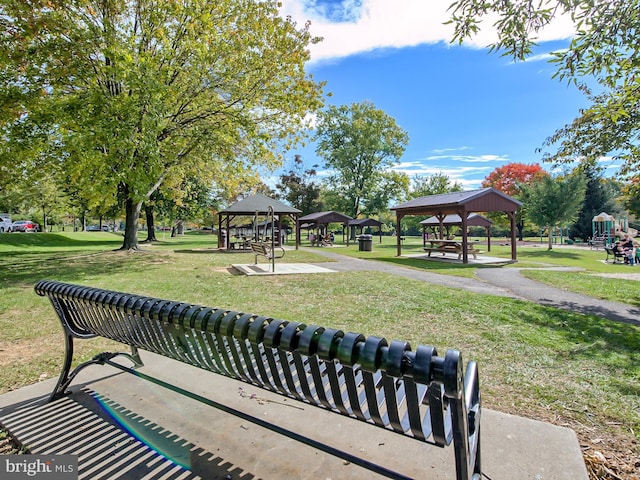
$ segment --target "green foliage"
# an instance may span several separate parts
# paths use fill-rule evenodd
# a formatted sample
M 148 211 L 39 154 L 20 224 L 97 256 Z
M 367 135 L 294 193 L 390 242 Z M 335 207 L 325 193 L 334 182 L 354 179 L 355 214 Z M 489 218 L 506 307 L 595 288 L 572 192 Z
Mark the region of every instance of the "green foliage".
M 382 203 L 400 195 L 404 182 L 398 175 L 392 176 L 387 173 L 403 154 L 409 139 L 407 132 L 397 125 L 394 119 L 375 107 L 370 101 L 340 106 L 331 106 L 318 116 L 316 140 L 318 140 L 316 153 L 326 160 L 326 165 L 332 172 L 327 184 L 331 197 L 341 200 L 342 212 L 354 218 L 365 212 L 371 213 L 371 208 L 378 208 Z
M 622 192 L 622 200 L 626 209 L 640 219 L 640 177 L 635 177 L 627 185 L 623 187 Z
M 293 168 L 286 173 L 282 174 L 276 188 L 285 193 L 281 196 L 292 206 L 300 210 L 305 214 L 322 211 L 322 204 L 320 200 L 320 185 L 316 184 L 312 179 L 316 174 L 316 166 L 302 171 L 303 161 L 299 155 L 295 155 Z
M 441 172 L 428 176 L 415 175 L 411 178 L 411 182 L 408 194 L 408 199 L 418 198 L 419 197 L 454 192 L 463 191 L 462 185 L 456 181 L 452 183 L 451 178 Z M 422 226 L 420 222 L 428 217 L 420 216 L 410 215 L 403 218 L 403 226 L 406 234 L 417 235 L 422 233 Z
M 408 196 L 409 199 L 432 195 L 454 192 L 463 191 L 462 185 L 456 181 L 452 183 L 450 178 L 442 172 L 428 176 L 415 175 L 411 180 L 411 187 Z
M 535 181 L 540 177 L 549 174 L 538 164 L 509 163 L 493 170 L 482 182 L 482 187 L 492 187 L 504 193 L 517 199 L 521 199 L 521 192 L 523 187 Z M 516 213 L 516 226 L 519 240 L 523 240 L 527 206 L 523 205 Z M 496 225 L 510 228 L 510 220 L 504 214 L 497 212 L 490 212 L 488 216 Z
M 585 241 L 593 235 L 592 218 L 602 212 L 614 214 L 615 210 L 615 199 L 619 194 L 619 187 L 618 182 L 611 180 L 604 179 L 599 171 L 593 167 L 588 167 L 583 170 L 586 180 L 586 186 L 584 202 L 580 212 L 574 224 L 572 225 L 570 233 L 571 238 L 579 238 Z
M 543 176 L 522 189 L 522 201 L 526 206 L 526 216 L 530 221 L 548 229 L 548 236 L 549 240 L 548 249 L 552 249 L 553 230 L 557 226 L 562 226 L 572 223 L 577 217 L 585 199 L 586 179 L 579 171 L 572 174 L 558 177 Z
M 64 4 L 0 0 L 4 26 L 11 34 L 0 37 L 0 74 L 5 81 L 0 87 L 3 137 L 14 139 L 24 153 L 35 150 L 32 145 L 41 144 L 43 151 L 59 150 L 66 181 L 73 185 L 82 204 L 108 208 L 120 202 L 126 205 L 127 221 L 124 248 L 135 248 L 137 217 L 141 204 L 172 176 L 176 185 L 190 172 L 195 171 L 204 183 L 216 180 L 227 188 L 239 179 L 254 177 L 256 164 L 272 168 L 279 164 L 278 152 L 291 146 L 303 136 L 306 115 L 322 107 L 322 86 L 305 75 L 304 64 L 309 58 L 308 45 L 316 41 L 307 29 L 279 16 L 277 0 L 249 2 L 243 0 L 164 2 L 145 0 L 71 1 Z M 26 162 L 43 155 L 27 155 Z
M 481 20 L 487 15 L 498 14 L 499 20 L 494 24 L 499 38 L 490 48 L 522 61 L 530 54 L 540 31 L 559 16 L 571 17 L 578 30 L 567 49 L 555 52 L 553 61 L 557 67 L 556 77 L 576 83 L 585 93 L 591 104 L 572 123 L 561 128 L 544 143 L 547 148 L 559 144 L 556 152 L 546 154 L 546 161 L 569 163 L 577 159 L 583 163 L 593 163 L 601 157 L 612 153 L 623 161 L 620 175 L 636 176 L 640 165 L 639 145 L 640 121 L 638 105 L 640 101 L 640 36 L 640 0 L 528 0 L 513 2 L 498 0 L 458 0 L 451 7 L 451 21 L 455 26 L 454 41 L 461 42 L 479 32 Z M 597 80 L 599 93 L 594 94 L 582 80 Z

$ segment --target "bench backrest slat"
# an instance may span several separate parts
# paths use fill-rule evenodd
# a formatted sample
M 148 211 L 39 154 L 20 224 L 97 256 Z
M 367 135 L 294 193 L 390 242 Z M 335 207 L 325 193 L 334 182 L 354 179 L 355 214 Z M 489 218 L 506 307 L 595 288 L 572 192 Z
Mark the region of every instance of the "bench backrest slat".
M 383 338 L 354 333 L 238 312 L 53 282 L 43 281 L 36 286 L 37 294 L 49 296 L 67 333 L 74 337 L 101 336 L 245 382 L 427 442 L 442 446 L 450 444 L 455 434 L 459 437 L 460 431 L 467 432 L 463 438 L 456 440 L 456 457 L 462 455 L 467 472 L 472 471 L 478 441 L 475 423 L 469 428 L 467 415 L 479 415 L 479 393 L 476 375 L 465 381 L 473 392 L 466 395 L 460 353 L 450 349 L 444 357 L 438 357 L 434 347 L 421 346 L 413 353 L 408 343 L 395 341 L 390 344 Z

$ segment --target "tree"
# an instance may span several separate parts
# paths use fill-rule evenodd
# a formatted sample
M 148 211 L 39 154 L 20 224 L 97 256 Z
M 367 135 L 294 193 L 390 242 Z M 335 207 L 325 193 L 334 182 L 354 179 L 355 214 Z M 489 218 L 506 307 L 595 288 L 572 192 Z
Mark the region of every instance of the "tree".
M 381 172 L 378 188 L 373 191 L 363 202 L 361 213 L 364 217 L 378 215 L 380 212 L 388 210 L 390 203 L 400 203 L 407 197 L 410 185 L 410 178 L 405 172 L 389 171 Z
M 411 199 L 424 196 L 435 195 L 453 192 L 463 191 L 462 185 L 456 181 L 452 183 L 451 179 L 444 173 L 440 172 L 429 176 L 416 175 L 412 177 L 407 197 Z M 404 227 L 407 233 L 412 234 L 420 234 L 423 226 L 419 223 L 426 217 L 410 215 L 412 216 L 406 216 L 403 220 Z M 395 220 L 392 227 L 395 228 Z
M 327 167 L 333 172 L 327 182 L 344 201 L 345 207 L 342 212 L 356 219 L 363 211 L 364 206 L 380 193 L 380 189 L 385 185 L 382 181 L 385 173 L 396 163 L 403 153 L 408 142 L 408 133 L 397 125 L 394 119 L 381 110 L 377 109 L 370 101 L 340 106 L 332 106 L 319 114 L 316 133 L 317 144 L 316 153 L 325 160 Z
M 627 184 L 622 188 L 622 201 L 626 209 L 631 213 L 640 219 L 640 176 L 634 178 Z
M 611 182 L 602 178 L 602 174 L 594 167 L 590 166 L 582 170 L 586 179 L 586 185 L 585 198 L 580 213 L 571 228 L 570 233 L 570 238 L 579 238 L 585 240 L 589 238 L 593 235 L 593 217 L 602 212 L 613 213 L 615 206 L 615 198 L 619 193 L 619 189 L 614 189 Z
M 7 34 L 0 37 L 0 122 L 6 136 L 23 138 L 25 144 L 29 142 L 28 128 L 50 129 L 56 146 L 63 150 L 64 172 L 90 203 L 101 197 L 122 195 L 127 219 L 122 249 L 137 249 L 137 226 L 142 204 L 172 175 L 180 175 L 185 167 L 198 170 L 201 181 L 212 183 L 221 172 L 231 176 L 254 175 L 255 165 L 278 166 L 280 153 L 295 144 L 303 135 L 304 117 L 322 106 L 322 86 L 305 75 L 304 64 L 309 58 L 308 45 L 314 41 L 306 26 L 300 29 L 295 23 L 278 15 L 278 1 L 245 2 L 241 0 L 162 2 L 147 0 L 73 0 L 63 3 L 14 0 L 0 0 L 1 21 Z
M 488 14 L 497 14 L 500 18 L 494 25 L 499 38 L 490 48 L 522 61 L 530 54 L 540 31 L 561 15 L 569 16 L 575 24 L 577 32 L 567 49 L 555 52 L 553 62 L 558 66 L 556 77 L 574 81 L 586 94 L 592 105 L 582 111 L 572 123 L 559 129 L 544 142 L 543 147 L 552 147 L 559 143 L 556 152 L 545 154 L 545 160 L 558 163 L 569 163 L 577 159 L 586 164 L 592 164 L 605 155 L 612 153 L 622 161 L 621 176 L 637 177 L 640 165 L 640 147 L 638 140 L 640 133 L 640 63 L 637 53 L 640 47 L 640 38 L 637 34 L 640 29 L 640 0 L 595 0 L 591 1 L 557 0 L 524 0 L 516 2 L 507 2 L 500 0 L 458 0 L 451 6 L 451 23 L 455 25 L 454 41 L 461 42 L 479 32 L 481 19 Z M 583 79 L 596 80 L 600 91 L 595 95 Z
M 514 198 L 521 199 L 522 188 L 543 177 L 549 174 L 538 164 L 509 163 L 493 170 L 482 182 L 482 187 L 492 187 Z M 523 205 L 517 212 L 516 217 L 516 225 L 519 240 L 523 240 L 527 205 Z M 499 222 L 504 219 L 504 215 L 491 215 L 492 220 Z
M 493 187 L 510 196 L 517 197 L 520 193 L 523 185 L 529 184 L 541 177 L 549 174 L 538 164 L 509 163 L 493 170 L 482 182 L 482 187 Z
M 553 249 L 553 233 L 556 226 L 573 222 L 576 218 L 584 201 L 586 185 L 585 176 L 578 172 L 560 177 L 543 176 L 522 189 L 522 200 L 526 207 L 526 214 L 529 220 L 548 230 L 548 250 Z
M 408 194 L 409 198 L 417 198 L 422 196 L 426 196 L 454 192 L 463 191 L 462 185 L 456 181 L 452 183 L 450 178 L 442 172 L 428 176 L 415 175 L 411 180 L 411 187 Z
M 317 165 L 302 171 L 303 162 L 300 155 L 295 155 L 293 168 L 286 173 L 282 174 L 276 188 L 283 192 L 280 196 L 284 199 L 289 202 L 289 204 L 305 213 L 311 213 L 321 211 L 322 205 L 320 198 L 320 185 L 316 184 L 312 179 L 316 176 Z

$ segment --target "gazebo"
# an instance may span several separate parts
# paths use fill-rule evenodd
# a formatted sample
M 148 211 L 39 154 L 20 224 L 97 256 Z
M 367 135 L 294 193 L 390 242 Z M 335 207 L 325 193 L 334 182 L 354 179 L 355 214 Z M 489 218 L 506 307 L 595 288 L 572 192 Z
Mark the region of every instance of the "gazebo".
M 411 215 L 437 216 L 441 228 L 439 232 L 443 231 L 443 222 L 447 215 L 456 214 L 461 218 L 462 235 L 463 263 L 468 263 L 468 250 L 467 228 L 470 214 L 480 212 L 505 212 L 510 220 L 511 246 L 512 260 L 516 261 L 516 211 L 522 206 L 521 202 L 491 187 L 474 190 L 419 197 L 391 208 L 396 214 L 397 248 L 397 255 L 401 256 L 402 252 L 401 235 L 401 221 L 404 216 Z
M 493 222 L 487 218 L 477 213 L 473 213 L 468 216 L 467 223 L 467 227 L 476 226 L 485 227 L 487 238 L 487 251 L 490 251 L 490 230 Z M 447 235 L 449 231 L 448 226 L 462 226 L 462 220 L 460 216 L 455 214 L 445 216 L 442 220 L 442 226 L 447 229 Z M 423 245 L 426 245 L 425 238 L 426 229 L 429 227 L 440 227 L 440 220 L 437 216 L 433 216 L 420 222 L 423 226 Z
M 382 243 L 382 222 L 374 219 L 368 218 L 363 219 L 356 219 L 349 221 L 348 226 L 354 229 L 359 228 L 361 234 L 365 226 L 366 227 L 368 226 L 371 227 L 377 227 L 379 232 L 379 242 Z M 355 232 L 349 232 L 352 234 Z
M 227 231 L 227 237 L 223 243 L 221 234 L 218 235 L 218 248 L 227 248 L 229 244 L 228 236 L 230 229 L 231 221 L 240 216 L 265 216 L 270 214 L 270 206 L 274 216 L 274 220 L 277 225 L 277 231 L 282 232 L 282 217 L 287 216 L 291 218 L 296 227 L 295 248 L 298 249 L 300 244 L 300 237 L 298 225 L 300 210 L 259 193 L 257 193 L 237 202 L 226 209 L 218 213 L 218 232 Z
M 343 240 L 345 228 L 353 219 L 350 217 L 341 213 L 333 211 L 326 211 L 324 212 L 317 212 L 309 214 L 299 218 L 300 228 L 314 229 L 322 229 L 327 227 L 331 223 L 341 223 L 343 226 Z M 297 237 L 300 235 L 297 232 Z

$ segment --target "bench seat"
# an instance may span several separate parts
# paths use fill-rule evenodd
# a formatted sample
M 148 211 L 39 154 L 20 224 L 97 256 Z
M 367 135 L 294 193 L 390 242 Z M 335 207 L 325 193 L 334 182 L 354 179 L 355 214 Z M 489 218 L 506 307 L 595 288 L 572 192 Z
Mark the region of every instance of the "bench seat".
M 91 365 L 107 364 L 128 372 L 135 372 L 112 359 L 121 356 L 131 359 L 135 368 L 142 365 L 138 348 L 267 390 L 309 406 L 318 407 L 348 419 L 388 430 L 423 443 L 429 449 L 429 444 L 441 447 L 453 445 L 457 480 L 480 480 L 480 425 L 481 407 L 477 365 L 471 360 L 464 366 L 460 352 L 452 348 L 440 357 L 434 347 L 422 345 L 413 350 L 408 343 L 320 326 L 247 313 L 58 282 L 42 280 L 35 287 L 36 294 L 49 298 L 65 332 L 65 357 L 61 374 L 49 401 L 54 401 L 63 396 L 79 371 Z M 130 352 L 104 352 L 72 369 L 75 339 L 89 339 L 95 337 L 109 338 L 130 347 Z M 274 425 L 279 433 L 391 478 L 407 478 L 378 466 L 374 467 L 328 445 L 307 442 L 306 438 Z M 140 378 L 155 381 L 142 373 L 135 373 Z M 423 479 L 432 476 L 432 472 L 424 472 Z M 231 406 L 222 406 L 227 411 L 233 413 Z M 332 428 L 325 424 L 315 428 Z M 196 394 L 187 392 L 192 399 Z
M 613 263 L 621 263 L 617 260 L 622 258 L 622 263 L 628 263 L 628 259 L 627 257 L 623 252 L 617 251 L 612 247 L 608 246 L 605 246 L 604 248 L 607 254 L 607 256 L 604 263 L 608 263 L 610 256 L 613 260 L 612 264 Z
M 258 257 L 262 256 L 269 260 L 283 258 L 285 254 L 284 248 L 280 247 L 274 247 L 272 248 L 271 244 L 263 242 L 250 242 L 250 247 L 252 251 L 255 255 L 255 264 L 258 264 Z

